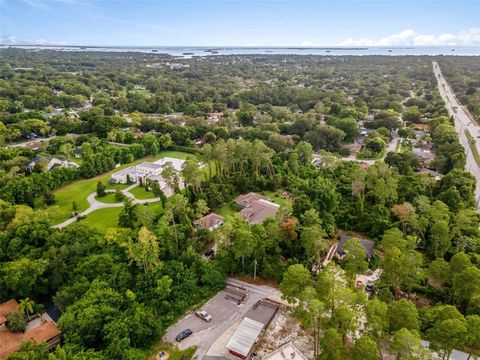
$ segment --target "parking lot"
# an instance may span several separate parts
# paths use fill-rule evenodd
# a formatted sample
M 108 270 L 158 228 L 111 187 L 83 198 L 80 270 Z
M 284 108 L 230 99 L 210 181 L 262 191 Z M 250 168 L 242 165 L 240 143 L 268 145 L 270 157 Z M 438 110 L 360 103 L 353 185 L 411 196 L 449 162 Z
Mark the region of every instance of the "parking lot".
M 194 314 L 185 317 L 169 328 L 164 338 L 167 341 L 178 345 L 180 349 L 185 349 L 191 346 L 197 346 L 197 351 L 195 355 L 202 359 L 214 342 L 235 323 L 240 321 L 257 301 L 267 297 L 280 302 L 281 293 L 276 289 L 268 286 L 260 285 L 253 285 L 229 278 L 229 282 L 247 289 L 248 293 L 244 303 L 237 305 L 235 301 L 226 299 L 232 295 L 232 293 L 222 290 L 209 300 L 201 309 L 205 310 L 212 316 L 212 320 L 208 323 L 198 317 Z M 179 343 L 175 342 L 175 337 L 183 330 L 188 328 L 192 330 L 193 334 Z

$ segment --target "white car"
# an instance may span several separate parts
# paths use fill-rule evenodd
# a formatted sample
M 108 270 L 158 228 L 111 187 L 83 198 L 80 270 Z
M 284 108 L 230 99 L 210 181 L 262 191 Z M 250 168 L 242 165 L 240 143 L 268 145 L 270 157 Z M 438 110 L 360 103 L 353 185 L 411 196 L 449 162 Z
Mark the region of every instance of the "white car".
M 196 312 L 195 311 L 195 315 L 199 317 L 204 320 L 204 321 L 209 322 L 212 320 L 212 316 L 207 312 L 205 310 L 201 310 Z

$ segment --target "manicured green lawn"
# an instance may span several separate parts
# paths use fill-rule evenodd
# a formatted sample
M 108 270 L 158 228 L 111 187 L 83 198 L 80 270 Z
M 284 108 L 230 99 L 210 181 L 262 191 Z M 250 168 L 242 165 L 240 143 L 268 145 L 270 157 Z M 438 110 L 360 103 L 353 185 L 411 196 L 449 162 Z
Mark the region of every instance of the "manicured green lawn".
M 163 210 L 163 206 L 160 200 L 156 202 L 150 203 L 148 205 L 153 212 L 154 214 L 158 214 L 162 212 Z
M 177 151 L 164 151 L 155 156 L 149 156 L 121 166 L 111 171 L 97 177 L 89 179 L 76 181 L 64 187 L 59 189 L 54 193 L 56 201 L 54 206 L 50 207 L 53 223 L 59 223 L 70 218 L 72 210 L 72 202 L 76 201 L 79 213 L 85 210 L 90 206 L 87 200 L 88 195 L 96 191 L 97 182 L 101 181 L 106 185 L 107 185 L 112 173 L 145 161 L 153 161 L 165 157 L 170 157 L 184 159 L 194 155 Z M 127 185 L 108 185 L 107 189 L 125 188 Z M 43 208 L 42 201 L 36 201 L 36 205 Z
M 104 203 L 116 203 L 118 202 L 115 197 L 115 193 L 108 193 L 107 195 L 103 197 L 99 197 L 97 196 L 95 197 L 96 199 L 97 200 Z
M 86 218 L 80 221 L 83 224 L 87 224 L 91 227 L 96 228 L 99 232 L 105 233 L 109 228 L 118 226 L 118 218 L 121 211 L 123 207 L 114 207 L 108 208 L 100 209 L 88 214 Z
M 140 200 L 143 199 L 150 199 L 155 198 L 155 196 L 152 191 L 146 191 L 143 187 L 137 186 L 130 190 L 129 192 L 135 196 L 135 198 Z

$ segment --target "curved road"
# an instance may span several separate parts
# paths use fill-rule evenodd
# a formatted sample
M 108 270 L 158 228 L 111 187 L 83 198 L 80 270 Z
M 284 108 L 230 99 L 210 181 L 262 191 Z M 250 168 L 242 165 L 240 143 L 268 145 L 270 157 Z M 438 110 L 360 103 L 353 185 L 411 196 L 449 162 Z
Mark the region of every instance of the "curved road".
M 96 192 L 90 194 L 87 198 L 90 205 L 89 208 L 75 216 L 59 224 L 52 226 L 55 228 L 63 228 L 67 226 L 76 221 L 78 216 L 85 216 L 97 210 L 105 208 L 118 207 L 124 206 L 123 202 L 117 203 L 105 203 L 100 201 L 95 198 Z M 160 201 L 160 198 L 145 199 L 141 200 L 135 198 L 129 191 L 133 188 L 139 185 L 138 184 L 134 184 L 121 191 L 124 195 L 132 199 L 132 204 L 142 204 L 155 202 Z M 114 190 L 107 190 L 107 192 L 114 192 Z
M 444 77 L 437 62 L 433 61 L 433 70 L 437 80 L 440 94 L 444 102 L 449 114 L 454 120 L 455 128 L 459 136 L 459 140 L 465 150 L 466 156 L 466 161 L 465 170 L 471 173 L 476 179 L 476 185 L 475 196 L 477 203 L 477 210 L 480 210 L 479 206 L 480 196 L 480 169 L 472 153 L 469 142 L 465 133 L 466 128 L 476 140 L 475 145 L 480 154 L 480 150 L 478 138 L 480 137 L 480 127 L 471 116 L 466 107 L 461 104 L 456 97 L 452 89 Z

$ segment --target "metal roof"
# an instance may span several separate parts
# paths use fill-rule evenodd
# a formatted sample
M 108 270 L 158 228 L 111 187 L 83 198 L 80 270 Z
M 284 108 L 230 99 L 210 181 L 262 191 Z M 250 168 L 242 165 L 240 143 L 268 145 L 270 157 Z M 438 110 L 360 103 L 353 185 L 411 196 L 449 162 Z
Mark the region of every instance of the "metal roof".
M 246 317 L 243 320 L 230 340 L 226 346 L 229 350 L 244 356 L 246 357 L 255 343 L 264 326 L 264 324 Z

